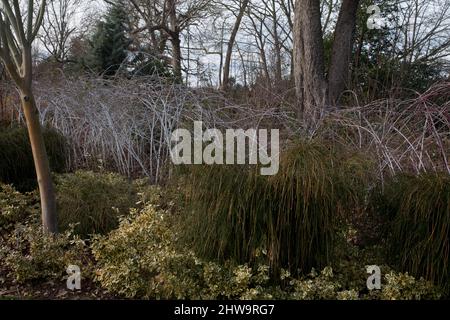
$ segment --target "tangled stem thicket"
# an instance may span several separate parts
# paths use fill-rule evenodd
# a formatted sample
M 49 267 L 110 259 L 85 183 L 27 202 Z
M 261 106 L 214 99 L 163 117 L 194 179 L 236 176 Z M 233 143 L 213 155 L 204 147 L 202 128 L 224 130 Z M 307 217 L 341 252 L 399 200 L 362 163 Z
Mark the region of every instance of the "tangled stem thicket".
M 192 121 L 200 120 L 209 128 L 279 128 L 282 132 L 282 143 L 297 138 L 318 138 L 346 146 L 372 156 L 377 161 L 380 177 L 401 172 L 421 172 L 438 171 L 450 173 L 449 155 L 450 145 L 450 82 L 438 83 L 425 92 L 407 100 L 389 99 L 375 101 L 367 105 L 343 108 L 326 114 L 321 113 L 318 119 L 304 123 L 297 119 L 294 105 L 285 101 L 281 107 L 263 108 L 235 103 L 216 90 L 192 88 L 164 83 L 153 78 L 109 79 L 86 77 L 71 79 L 63 77 L 56 82 L 50 83 L 43 81 L 36 84 L 36 89 L 42 122 L 50 125 L 60 131 L 71 143 L 71 151 L 68 163 L 71 169 L 102 166 L 130 177 L 141 175 L 147 176 L 155 183 L 167 176 L 172 132 L 178 128 L 192 128 Z

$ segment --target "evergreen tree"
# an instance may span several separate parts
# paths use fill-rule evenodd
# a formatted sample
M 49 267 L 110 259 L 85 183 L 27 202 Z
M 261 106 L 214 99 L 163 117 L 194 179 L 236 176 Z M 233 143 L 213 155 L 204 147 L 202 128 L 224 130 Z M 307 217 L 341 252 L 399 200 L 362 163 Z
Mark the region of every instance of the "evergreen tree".
M 131 42 L 128 37 L 127 32 L 128 18 L 122 1 L 118 0 L 114 4 L 110 6 L 104 18 L 104 20 L 99 22 L 91 41 L 91 48 L 85 63 L 87 67 L 102 73 L 107 76 L 115 75 L 128 56 L 128 48 Z
M 154 76 L 161 79 L 164 79 L 172 83 L 175 79 L 172 71 L 167 63 L 161 59 L 158 58 L 156 54 L 152 54 L 151 48 L 142 48 L 142 49 L 134 53 L 133 58 L 130 62 L 130 68 L 132 76 Z

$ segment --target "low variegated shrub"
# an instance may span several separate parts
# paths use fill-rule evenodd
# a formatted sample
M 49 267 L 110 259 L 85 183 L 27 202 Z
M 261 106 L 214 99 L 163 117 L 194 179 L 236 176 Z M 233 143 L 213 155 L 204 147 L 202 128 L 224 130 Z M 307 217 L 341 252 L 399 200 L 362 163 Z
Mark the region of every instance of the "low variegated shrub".
M 17 191 L 10 185 L 0 184 L 0 234 L 4 235 L 12 230 L 17 223 L 22 222 L 31 216 L 35 218 L 39 217 L 39 207 L 37 195 L 31 193 L 23 194 Z
M 166 221 L 165 214 L 156 210 L 154 206 L 149 205 L 141 213 L 134 209 L 128 217 L 121 221 L 120 227 L 105 237 L 97 238 L 93 245 L 93 252 L 97 262 L 96 279 L 106 288 L 112 292 L 130 298 L 186 299 L 245 298 L 265 297 L 260 289 L 260 285 L 268 281 L 268 268 L 262 267 L 254 271 L 247 266 L 220 265 L 216 263 L 204 261 L 195 256 L 192 252 L 186 249 L 179 249 L 175 244 L 177 240 L 177 234 L 172 231 Z
M 366 286 L 367 276 L 364 256 L 353 255 L 350 262 L 341 264 L 336 270 L 326 266 L 320 273 L 314 270 L 304 278 L 295 278 L 286 270 L 282 270 L 280 279 L 274 282 L 267 264 L 257 264 L 251 268 L 248 264 L 238 265 L 229 261 L 221 263 L 201 259 L 181 244 L 176 233 L 169 222 L 168 213 L 157 210 L 154 206 L 149 205 L 140 212 L 134 208 L 130 215 L 122 220 L 118 229 L 106 236 L 95 238 L 92 248 L 97 263 L 95 277 L 103 287 L 112 293 L 128 298 L 185 299 L 319 299 L 435 299 L 440 297 L 438 290 L 423 279 L 417 280 L 412 277 L 394 272 L 389 267 L 383 267 L 384 277 L 382 283 L 382 290 L 369 293 Z M 267 250 L 259 249 L 257 255 L 267 255 Z
M 27 224 L 18 224 L 5 243 L 2 243 L 0 247 L 1 264 L 9 271 L 9 276 L 19 283 L 26 283 L 40 281 L 47 281 L 52 280 L 56 281 L 63 280 L 63 276 L 67 276 L 66 270 L 69 265 L 76 265 L 80 267 L 83 277 L 90 277 L 91 272 L 92 260 L 90 257 L 89 248 L 83 241 L 76 237 L 69 231 L 55 236 L 44 233 L 42 227 L 36 223 L 31 223 Z

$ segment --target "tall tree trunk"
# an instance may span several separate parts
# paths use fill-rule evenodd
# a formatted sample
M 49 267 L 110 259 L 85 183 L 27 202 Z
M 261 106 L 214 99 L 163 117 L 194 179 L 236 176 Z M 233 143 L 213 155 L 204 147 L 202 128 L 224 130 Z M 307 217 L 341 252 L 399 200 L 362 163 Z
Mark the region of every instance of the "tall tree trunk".
M 172 66 L 175 78 L 177 82 L 181 83 L 182 81 L 181 59 L 182 59 L 181 49 L 180 28 L 178 22 L 176 11 L 176 0 L 169 0 L 168 5 L 170 25 L 170 31 L 169 33 L 172 46 Z
M 271 90 L 272 88 L 271 83 L 271 79 L 268 65 L 266 55 L 266 53 L 263 42 L 261 41 L 260 40 L 259 48 L 261 64 L 262 64 L 262 69 L 263 71 L 262 76 L 267 87 L 267 88 Z
M 276 1 L 272 0 L 271 15 L 272 15 L 273 25 L 273 31 L 272 29 L 274 41 L 275 59 L 275 75 L 276 87 L 279 85 L 282 80 L 282 64 L 281 49 L 281 45 L 278 33 L 278 19 L 279 21 L 277 14 Z
M 172 50 L 172 66 L 174 74 L 174 76 L 177 82 L 181 83 L 182 82 L 182 78 L 181 57 L 181 41 L 179 37 L 179 34 L 174 33 L 171 38 Z
M 299 115 L 302 119 L 307 115 L 324 107 L 327 99 L 327 86 L 325 77 L 324 52 L 323 39 L 321 21 L 320 0 L 297 0 L 295 6 L 294 46 L 294 55 L 296 90 L 299 107 Z
M 248 84 L 247 77 L 247 68 L 245 62 L 244 56 L 238 46 L 238 53 L 241 59 L 242 69 L 244 85 L 244 88 L 247 88 Z
M 32 48 L 32 44 L 36 37 L 43 20 L 46 4 L 45 0 L 40 1 L 39 9 L 35 18 L 34 2 L 29 0 L 27 14 L 21 11 L 21 7 L 18 1 L 13 1 L 14 5 L 14 13 L 7 1 L 2 1 L 0 13 L 0 59 L 4 64 L 11 78 L 14 82 L 20 93 L 22 106 L 25 115 L 40 193 L 42 219 L 44 231 L 50 233 L 57 233 L 57 218 L 55 196 L 51 176 L 49 164 L 44 141 L 40 125 L 38 112 L 32 90 L 33 73 Z M 26 20 L 27 28 L 23 27 Z
M 30 88 L 20 88 L 19 90 L 21 94 L 21 101 L 24 112 L 30 140 L 40 194 L 42 215 L 42 220 L 44 231 L 51 233 L 57 233 L 56 205 L 55 194 L 53 186 L 48 158 L 40 124 L 39 119 L 38 111 L 36 106 L 34 97 Z
M 349 85 L 350 65 L 352 53 L 357 13 L 359 2 L 359 0 L 343 0 L 335 30 L 330 67 L 328 76 L 329 94 L 329 102 L 334 105 L 338 102 L 339 98 L 342 93 Z
M 295 83 L 295 71 L 294 54 L 292 49 L 290 52 L 290 78 L 289 80 L 291 84 L 294 83 Z
M 231 60 L 233 49 L 237 34 L 239 30 L 242 19 L 249 3 L 249 0 L 243 0 L 241 5 L 240 10 L 231 33 L 227 48 L 223 71 L 222 89 L 227 89 L 229 85 L 229 76 L 230 72 Z

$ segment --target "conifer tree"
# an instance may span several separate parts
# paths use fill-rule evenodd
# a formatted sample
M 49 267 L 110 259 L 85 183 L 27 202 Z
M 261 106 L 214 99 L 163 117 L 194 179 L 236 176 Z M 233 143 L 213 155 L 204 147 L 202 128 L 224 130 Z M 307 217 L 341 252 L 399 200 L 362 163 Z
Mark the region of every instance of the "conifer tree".
M 131 42 L 127 35 L 128 18 L 122 2 L 119 0 L 110 6 L 103 20 L 99 22 L 91 41 L 91 48 L 86 62 L 85 63 L 89 68 L 102 73 L 107 76 L 115 75 L 128 56 L 128 48 Z

